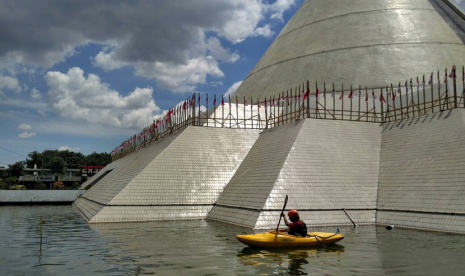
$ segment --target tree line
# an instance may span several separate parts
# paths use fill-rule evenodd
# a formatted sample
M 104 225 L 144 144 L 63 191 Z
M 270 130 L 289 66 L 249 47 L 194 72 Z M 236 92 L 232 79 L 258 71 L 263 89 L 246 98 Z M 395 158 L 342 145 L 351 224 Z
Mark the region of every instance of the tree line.
M 32 168 L 36 165 L 38 169 L 50 169 L 50 173 L 53 175 L 61 175 L 65 173 L 67 169 L 79 169 L 82 165 L 105 166 L 112 162 L 110 153 L 100 153 L 94 152 L 88 155 L 77 152 L 73 152 L 68 150 L 59 151 L 61 150 L 45 150 L 41 152 L 35 151 L 28 154 L 28 157 L 23 161 L 19 161 L 13 164 L 8 165 L 7 173 L 9 176 L 18 177 L 23 175 L 25 168 Z

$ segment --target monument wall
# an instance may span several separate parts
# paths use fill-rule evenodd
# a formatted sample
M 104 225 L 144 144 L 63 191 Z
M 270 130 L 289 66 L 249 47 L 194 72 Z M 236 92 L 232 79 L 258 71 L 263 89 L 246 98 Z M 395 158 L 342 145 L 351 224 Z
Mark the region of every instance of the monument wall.
M 465 110 L 460 109 L 430 114 L 415 118 L 383 124 L 382 129 L 381 160 L 380 164 L 377 223 L 382 225 L 393 224 L 405 227 L 454 232 L 465 232 L 465 171 L 463 167 L 465 160 L 464 144 L 465 138 Z

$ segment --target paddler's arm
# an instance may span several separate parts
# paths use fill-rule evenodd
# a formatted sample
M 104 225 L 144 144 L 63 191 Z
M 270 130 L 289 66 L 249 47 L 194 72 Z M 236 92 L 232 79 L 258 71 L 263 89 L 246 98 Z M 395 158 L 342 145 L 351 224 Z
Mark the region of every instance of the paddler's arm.
M 283 214 L 280 215 L 284 218 L 285 225 L 288 226 L 289 226 L 289 223 L 285 215 Z

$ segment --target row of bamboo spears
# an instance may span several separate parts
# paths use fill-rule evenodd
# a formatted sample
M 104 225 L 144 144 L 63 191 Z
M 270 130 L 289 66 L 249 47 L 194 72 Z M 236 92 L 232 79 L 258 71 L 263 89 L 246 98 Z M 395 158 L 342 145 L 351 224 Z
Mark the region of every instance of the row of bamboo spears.
M 465 69 L 462 65 L 462 91 L 457 91 L 456 67 L 454 65 L 449 74 L 445 68 L 443 80 L 439 71 L 435 74 L 431 73 L 427 82 L 424 74 L 421 78 L 411 79 L 397 85 L 391 84 L 385 87 L 368 88 L 360 86 L 345 89 L 342 83 L 339 89 L 333 84 L 328 88 L 325 82 L 319 87 L 317 82 L 313 88 L 308 81 L 289 90 L 264 99 L 239 99 L 236 95 L 234 103 L 229 95 L 226 103 L 223 95 L 217 102 L 216 94 L 211 107 L 209 104 L 208 94 L 205 94 L 205 106 L 201 104 L 201 94 L 195 93 L 190 97 L 181 102 L 154 121 L 152 124 L 128 139 L 112 151 L 112 155 L 115 160 L 146 146 L 188 126 L 264 129 L 277 126 L 301 119 L 307 118 L 358 121 L 378 123 L 382 123 L 420 116 L 432 112 L 443 111 L 461 107 L 465 108 L 464 91 Z M 452 90 L 449 86 L 449 79 L 452 79 Z

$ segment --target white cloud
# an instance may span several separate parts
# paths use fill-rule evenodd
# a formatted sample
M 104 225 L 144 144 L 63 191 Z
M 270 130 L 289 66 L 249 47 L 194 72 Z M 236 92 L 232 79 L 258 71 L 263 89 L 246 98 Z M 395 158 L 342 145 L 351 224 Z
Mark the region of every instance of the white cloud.
M 263 27 L 259 28 L 257 28 L 254 32 L 256 36 L 260 36 L 267 37 L 267 38 L 271 37 L 274 33 L 271 29 L 269 25 L 268 24 Z
M 276 2 L 271 5 L 270 9 L 274 12 L 270 17 L 272 19 L 277 19 L 281 21 L 282 23 L 283 19 L 283 13 L 289 9 L 294 5 L 295 5 L 295 0 L 277 0 Z
M 152 97 L 153 92 L 152 88 L 137 88 L 126 96 L 123 96 L 118 92 L 109 88 L 106 83 L 102 83 L 100 79 L 97 75 L 91 74 L 86 78 L 82 69 L 76 67 L 71 69 L 66 73 L 48 71 L 46 75 L 46 79 L 49 89 L 47 94 L 50 106 L 62 117 L 110 126 L 125 128 L 131 128 L 135 127 L 140 128 L 147 126 L 152 120 L 155 112 L 159 111 L 159 107 L 155 103 Z
M 148 77 L 156 76 L 157 81 L 157 85 L 161 88 L 169 90 L 173 92 L 190 92 L 194 91 L 197 85 L 206 83 L 206 76 L 211 75 L 217 77 L 224 77 L 223 73 L 219 68 L 217 63 L 213 57 L 207 56 L 208 57 L 195 58 L 188 61 L 187 64 L 179 65 L 159 62 L 151 63 L 141 63 L 136 66 L 136 73 L 141 76 Z
M 31 91 L 31 97 L 36 100 L 40 99 L 42 98 L 42 94 L 34 87 Z
M 258 24 L 263 18 L 263 14 L 266 10 L 266 5 L 262 4 L 261 1 L 238 0 L 230 2 L 235 8 L 230 14 L 227 21 L 221 26 L 217 30 L 219 34 L 234 43 L 238 43 L 243 41 L 248 37 L 255 36 L 255 30 Z
M 239 81 L 237 82 L 236 82 L 230 87 L 228 89 L 224 96 L 226 97 L 224 98 L 230 97 L 228 96 L 233 95 L 238 88 L 242 83 L 244 81 Z
M 36 135 L 36 133 L 31 133 L 26 132 L 19 134 L 18 137 L 21 138 L 25 139 L 28 138 L 32 137 Z
M 16 93 L 20 93 L 21 91 L 21 87 L 19 82 L 16 78 L 8 76 L 4 76 L 3 74 L 0 74 L 0 92 L 5 89 L 14 91 Z
M 223 48 L 219 39 L 215 37 L 210 37 L 210 38 L 206 40 L 206 43 L 211 55 L 217 60 L 222 61 L 234 63 L 235 62 L 240 58 L 239 54 L 235 53 L 230 53 L 229 49 L 227 49 Z
M 65 151 L 67 150 L 73 152 L 80 152 L 80 149 L 78 148 L 73 148 L 66 146 L 60 146 L 58 149 L 58 151 Z
M 28 130 L 32 129 L 31 125 L 30 125 L 23 123 L 24 124 L 20 124 L 18 127 L 18 129 L 27 130 Z

